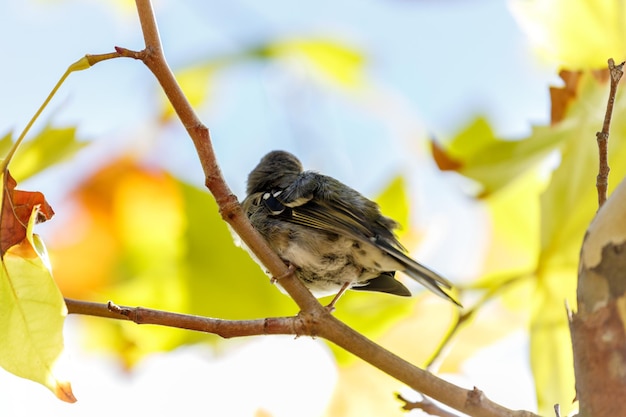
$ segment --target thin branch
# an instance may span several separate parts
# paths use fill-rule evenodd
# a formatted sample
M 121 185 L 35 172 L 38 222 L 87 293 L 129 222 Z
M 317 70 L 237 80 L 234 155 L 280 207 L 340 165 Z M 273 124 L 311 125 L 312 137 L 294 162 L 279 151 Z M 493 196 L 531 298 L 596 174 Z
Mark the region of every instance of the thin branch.
M 432 372 L 436 370 L 440 359 L 447 350 L 451 342 L 459 331 L 478 313 L 481 308 L 507 287 L 531 276 L 532 275 L 524 274 L 514 276 L 509 278 L 498 285 L 490 287 L 474 305 L 457 314 L 456 320 L 451 326 L 425 365 L 426 369 Z
M 440 407 L 435 403 L 426 398 L 419 401 L 411 401 L 407 399 L 400 394 L 396 394 L 397 398 L 405 403 L 401 408 L 406 411 L 410 411 L 416 409 L 422 410 L 426 413 L 434 416 L 443 417 L 459 417 L 459 415 L 448 411 Z
M 65 299 L 69 314 L 78 314 L 132 321 L 137 324 L 151 324 L 215 334 L 224 338 L 228 338 L 276 334 L 301 336 L 307 334 L 307 325 L 297 316 L 268 318 L 256 320 L 228 320 L 176 313 L 140 307 L 133 307 L 119 306 L 111 302 L 105 304 L 71 299 Z
M 601 133 L 597 131 L 596 135 L 599 151 L 599 171 L 597 178 L 596 186 L 598 194 L 598 206 L 601 207 L 607 199 L 608 177 L 610 170 L 608 163 L 608 150 L 609 130 L 615 99 L 618 84 L 623 74 L 623 70 L 624 62 L 616 66 L 614 61 L 611 57 L 608 61 L 610 80 L 610 89 L 605 116 Z

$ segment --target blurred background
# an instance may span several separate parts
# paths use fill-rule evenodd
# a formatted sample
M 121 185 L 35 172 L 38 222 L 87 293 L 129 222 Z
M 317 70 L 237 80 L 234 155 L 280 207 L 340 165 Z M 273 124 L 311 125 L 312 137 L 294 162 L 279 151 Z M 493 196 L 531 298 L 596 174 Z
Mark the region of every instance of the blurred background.
M 210 131 L 224 176 L 234 192 L 243 200 L 247 174 L 267 151 L 283 148 L 299 156 L 305 168 L 331 175 L 379 202 L 384 212 L 402 223 L 400 238 L 414 256 L 460 286 L 465 306 L 480 304 L 477 317 L 446 348 L 438 369 L 445 378 L 468 388 L 478 386 L 492 399 L 514 409 L 547 410 L 556 395 L 569 405 L 574 393 L 571 373 L 555 386 L 548 400 L 537 398 L 538 365 L 531 358 L 535 306 L 531 306 L 539 255 L 540 193 L 561 157 L 550 147 L 533 160 L 532 182 L 504 175 L 514 186 L 490 183 L 452 166 L 473 151 L 489 160 L 488 142 L 521 143 L 552 123 L 550 86 L 563 86 L 557 71 L 604 67 L 608 53 L 623 53 L 621 29 L 614 45 L 607 34 L 614 26 L 596 23 L 605 15 L 623 17 L 622 2 L 574 2 L 566 8 L 562 1 L 425 0 L 212 2 L 163 0 L 153 2 L 166 55 L 184 90 Z M 203 188 L 203 175 L 192 144 L 149 72 L 139 61 L 118 58 L 70 75 L 32 131 L 34 145 L 10 166 L 22 189 L 42 191 L 57 213 L 54 219 L 36 228 L 48 245 L 56 281 L 66 297 L 157 308 L 230 319 L 297 314 L 295 303 L 272 287 L 260 268 L 235 246 L 210 194 Z M 256 416 L 322 416 L 405 415 L 393 393 L 420 398 L 399 383 L 318 339 L 270 336 L 224 341 L 208 335 L 71 315 L 66 322 L 64 375 L 72 381 L 78 404 L 62 404 L 44 388 L 0 370 L 0 415 L 107 415 L 119 413 Z M 0 42 L 3 57 L 0 69 L 0 134 L 17 136 L 67 67 L 85 54 L 110 53 L 115 45 L 139 51 L 144 43 L 132 1 L 4 1 L 0 5 Z M 428 361 L 458 314 L 408 281 L 416 296 L 408 300 L 380 294 L 350 293 L 338 304 L 337 316 L 389 349 L 420 366 Z M 513 277 L 526 277 L 506 298 L 480 297 Z M 566 22 L 593 25 L 582 45 Z M 543 341 L 546 364 L 560 354 L 551 341 Z M 552 298 L 564 320 L 563 300 L 573 294 L 567 291 Z M 571 43 L 594 55 L 571 53 Z M 501 179 L 498 168 L 483 175 Z M 596 32 L 605 50 L 594 44 Z M 508 156 L 522 159 L 531 151 Z

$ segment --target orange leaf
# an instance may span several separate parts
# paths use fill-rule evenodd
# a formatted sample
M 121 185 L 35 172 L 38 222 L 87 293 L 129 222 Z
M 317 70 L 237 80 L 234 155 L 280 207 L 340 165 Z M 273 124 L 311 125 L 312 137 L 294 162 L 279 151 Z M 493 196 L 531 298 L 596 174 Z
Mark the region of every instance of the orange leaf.
M 44 195 L 39 192 L 35 192 L 15 190 L 17 184 L 8 171 L 3 177 L 4 181 L 4 195 L 2 201 L 2 207 L 0 213 L 0 255 L 3 256 L 9 248 L 23 241 L 26 237 L 26 230 L 30 216 L 34 207 L 38 206 L 36 222 L 43 222 L 49 219 L 54 215 L 54 211 L 46 201 Z
M 447 153 L 445 149 L 434 140 L 431 140 L 430 142 L 432 154 L 434 159 L 440 170 L 445 171 L 459 171 L 463 165 L 462 162 L 455 160 L 452 156 Z
M 561 70 L 559 73 L 560 78 L 564 81 L 565 85 L 561 88 L 555 87 L 550 87 L 551 109 L 551 124 L 553 125 L 564 119 L 568 105 L 576 98 L 579 81 L 582 74 L 580 71 Z
M 73 403 L 77 401 L 77 400 L 72 391 L 70 382 L 58 382 L 55 388 L 54 394 L 61 400 L 69 403 Z

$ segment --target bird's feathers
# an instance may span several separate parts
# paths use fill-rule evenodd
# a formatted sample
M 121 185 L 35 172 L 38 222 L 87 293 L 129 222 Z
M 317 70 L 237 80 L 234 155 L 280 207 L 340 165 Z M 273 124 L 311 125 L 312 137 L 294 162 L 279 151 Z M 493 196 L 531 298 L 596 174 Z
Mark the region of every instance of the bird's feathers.
M 353 240 L 359 249 L 358 262 L 362 263 L 364 268 L 379 269 L 380 275 L 365 282 L 355 282 L 353 289 L 385 292 L 400 295 L 411 295 L 407 288 L 394 278 L 394 270 L 401 270 L 436 294 L 458 305 L 456 301 L 441 288 L 452 289 L 449 281 L 406 255 L 405 250 L 395 236 L 394 231 L 398 226 L 396 222 L 382 215 L 378 205 L 351 188 L 332 178 L 310 171 L 303 171 L 300 162 L 291 154 L 280 151 L 274 151 L 265 156 L 248 178 L 248 196 L 244 202 L 244 208 L 257 228 L 267 236 L 270 232 L 260 222 L 264 216 L 273 220 L 273 227 L 278 228 L 280 224 L 290 224 L 307 228 L 322 234 L 332 234 Z

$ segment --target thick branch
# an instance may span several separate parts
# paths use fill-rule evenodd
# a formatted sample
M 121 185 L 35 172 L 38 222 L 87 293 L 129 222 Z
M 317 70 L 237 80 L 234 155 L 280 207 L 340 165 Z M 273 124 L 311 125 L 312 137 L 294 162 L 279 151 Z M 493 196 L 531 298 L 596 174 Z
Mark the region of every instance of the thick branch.
M 364 337 L 328 313 L 322 325 L 317 325 L 317 335 L 331 341 L 421 393 L 468 415 L 479 417 L 497 416 L 518 417 L 530 417 L 536 415 L 527 411 L 517 411 L 511 410 L 491 401 L 479 390 L 465 390 L 413 365 Z
M 576 396 L 579 402 L 580 416 L 626 416 L 626 404 L 622 399 L 626 394 L 626 305 L 626 256 L 626 220 L 623 209 L 626 205 L 626 180 L 622 180 L 596 215 L 585 234 L 580 255 L 577 295 L 578 312 L 569 314 L 569 320 L 572 342 L 576 383 Z

